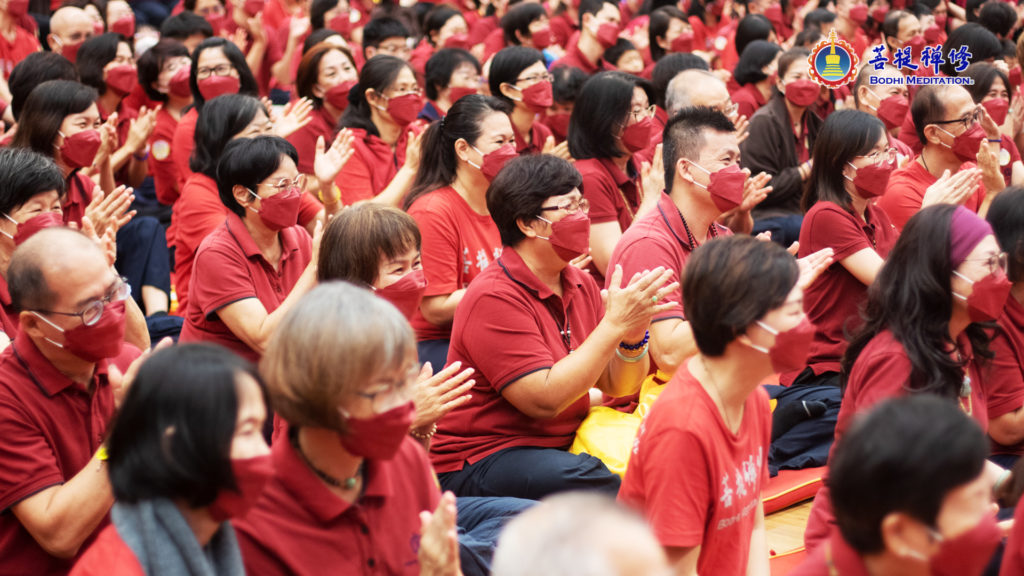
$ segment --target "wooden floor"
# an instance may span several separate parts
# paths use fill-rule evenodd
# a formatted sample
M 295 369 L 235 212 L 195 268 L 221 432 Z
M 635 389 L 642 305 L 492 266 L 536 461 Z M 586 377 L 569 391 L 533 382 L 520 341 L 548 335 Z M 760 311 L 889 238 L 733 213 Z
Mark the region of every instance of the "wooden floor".
M 773 550 L 777 553 L 783 553 L 803 546 L 803 536 L 812 504 L 811 500 L 778 512 L 766 517 L 766 529 L 769 550 Z

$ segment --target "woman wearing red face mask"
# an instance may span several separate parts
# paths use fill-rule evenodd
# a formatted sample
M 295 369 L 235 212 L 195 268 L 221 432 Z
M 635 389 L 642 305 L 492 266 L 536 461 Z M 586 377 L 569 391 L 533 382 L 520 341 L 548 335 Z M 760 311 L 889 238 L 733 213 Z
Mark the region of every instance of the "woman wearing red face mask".
M 178 123 L 185 114 L 185 109 L 192 104 L 192 94 L 188 82 L 191 64 L 187 49 L 176 40 L 165 40 L 158 43 L 143 54 L 138 60 L 139 80 L 146 95 L 161 105 L 156 114 L 155 126 L 149 141 L 148 171 L 153 178 L 156 197 L 161 204 L 168 206 L 173 205 L 181 193 L 171 152 L 171 146 Z
M 116 422 L 107 441 L 109 475 L 116 502 L 111 512 L 112 525 L 105 528 L 70 573 L 75 575 L 154 576 L 160 574 L 241 574 L 244 570 L 241 552 L 229 520 L 243 517 L 256 502 L 274 471 L 269 449 L 261 433 L 267 414 L 266 391 L 254 366 L 219 347 L 193 344 L 160 350 L 143 364 L 119 411 Z
M 491 95 L 504 101 L 512 107 L 510 115 L 515 136 L 516 151 L 520 154 L 551 153 L 563 158 L 568 158 L 568 147 L 565 143 L 555 146 L 551 130 L 537 119 L 553 104 L 552 75 L 546 70 L 544 57 L 539 51 L 521 46 L 511 46 L 500 51 L 492 60 L 488 75 L 489 88 Z
M 1021 186 L 1024 182 L 1024 163 L 1013 139 L 1013 119 L 1008 112 L 1013 104 L 1012 93 L 1007 75 L 999 68 L 987 62 L 978 62 L 969 66 L 961 75 L 972 79 L 974 83 L 965 86 L 975 102 L 985 107 L 990 117 L 1000 129 L 1000 139 L 999 164 L 1006 185 Z
M 78 52 L 76 63 L 82 83 L 95 88 L 100 94 L 97 103 L 101 121 L 106 121 L 112 114 L 117 113 L 117 145 L 111 155 L 111 167 L 119 184 L 138 187 L 148 172 L 147 162 L 148 156 L 147 148 L 148 140 L 155 126 L 156 110 L 148 110 L 144 107 L 137 111 L 121 104 L 138 86 L 138 73 L 135 63 L 131 44 L 119 34 L 108 33 L 93 37 L 84 42 Z
M 852 338 L 841 364 L 844 393 L 836 427 L 836 440 L 839 444 L 856 416 L 885 398 L 914 394 L 929 394 L 941 397 L 971 416 L 984 430 L 988 427 L 986 374 L 983 369 L 993 356 L 987 347 L 991 336 L 979 323 L 991 322 L 1000 316 L 1012 286 L 1004 272 L 1006 261 L 989 224 L 964 207 L 943 204 L 923 209 L 910 219 L 869 291 L 862 327 Z M 805 536 L 809 551 L 824 541 L 833 522 L 827 487 L 822 489 L 815 499 Z M 934 574 L 961 574 L 953 566 L 933 565 Z M 1000 467 L 990 463 L 994 477 Z
M 654 107 L 650 102 L 652 93 L 647 83 L 623 72 L 605 72 L 594 76 L 585 83 L 573 107 L 568 143 L 570 153 L 577 160 L 575 165 L 582 177 L 581 191 L 590 204 L 590 251 L 598 283 L 603 282 L 612 252 L 621 235 L 635 219 L 656 206 L 662 189 L 645 190 L 639 160 L 644 155 L 653 153 L 648 149 L 655 134 Z
M 481 68 L 478 61 L 468 51 L 454 48 L 445 48 L 436 52 L 426 64 L 424 80 L 427 101 L 417 119 L 429 123 L 440 119 L 445 116 L 453 104 L 465 96 L 479 93 Z
M 465 20 L 459 11 L 447 5 L 438 5 L 428 12 L 424 18 L 423 31 L 423 38 L 412 52 L 409 61 L 418 75 L 422 77 L 427 62 L 436 51 L 443 48 L 456 48 L 467 50 L 471 48 L 468 37 L 468 28 Z
M 323 138 L 327 143 L 334 139 L 338 123 L 349 102 L 349 93 L 358 81 L 358 74 L 353 57 L 348 49 L 326 44 L 313 47 L 302 59 L 295 82 L 298 95 L 313 102 L 313 111 L 310 115 L 310 121 L 286 138 L 297 149 L 299 156 L 298 170 L 303 174 L 314 176 L 314 162 L 317 138 Z
M 277 414 L 273 452 L 274 474 L 257 506 L 235 524 L 248 574 L 317 574 L 327 566 L 341 574 L 365 573 L 368 566 L 387 575 L 459 574 L 459 544 L 455 535 L 455 499 L 449 494 L 442 496 L 424 450 L 408 433 L 415 414 L 411 394 L 419 370 L 412 331 L 404 317 L 391 305 L 365 290 L 339 281 L 320 285 L 296 305 L 276 331 L 261 367 Z
M 810 175 L 812 162 L 810 155 L 823 120 L 813 113 L 808 113 L 809 109 L 819 98 L 821 87 L 809 77 L 808 50 L 796 48 L 785 52 L 779 57 L 775 96 L 750 118 L 748 138 L 740 144 L 742 155 L 741 164 L 753 173 L 764 172 L 771 175 L 772 193 L 752 211 L 755 220 L 753 234 L 770 231 L 773 240 L 787 247 L 799 238 L 801 217 L 799 205 L 804 185 Z
M 632 455 L 618 499 L 645 514 L 677 574 L 711 574 L 731 576 L 768 572 L 763 508 L 759 492 L 768 480 L 767 460 L 771 427 L 768 397 L 758 384 L 773 373 L 788 370 L 803 364 L 814 329 L 803 312 L 801 274 L 796 260 L 781 247 L 745 236 L 712 240 L 696 250 L 687 262 L 683 290 L 683 303 L 700 353 L 679 369 L 648 415 L 635 441 Z
M 350 91 L 349 104 L 341 118 L 340 127 L 350 129 L 354 137 L 355 152 L 336 180 L 344 204 L 349 205 L 362 200 L 372 200 L 387 205 L 398 206 L 411 188 L 413 179 L 420 164 L 422 124 L 414 121 L 423 107 L 422 91 L 409 64 L 394 56 L 381 55 L 370 59 L 360 72 L 359 83 Z
M 433 123 L 424 135 L 424 156 L 412 190 L 406 200 L 406 207 L 417 223 L 424 239 L 423 265 L 427 286 L 423 300 L 412 320 L 417 336 L 421 362 L 430 362 L 435 369 L 445 366 L 455 310 L 471 282 L 501 255 L 501 240 L 497 229 L 490 216 L 486 200 L 488 187 L 507 161 L 516 157 L 513 133 L 505 104 L 494 98 L 471 94 L 453 105 L 444 120 Z
M 838 445 L 829 467 L 831 496 L 836 512 L 836 523 L 827 539 L 791 576 L 841 575 L 906 576 L 953 574 L 960 576 L 981 576 L 1003 535 L 995 519 L 996 507 L 992 500 L 992 481 L 986 473 L 987 440 L 979 427 L 953 404 L 935 397 L 920 396 L 887 400 L 855 423 Z M 1002 564 L 1004 575 L 1020 574 L 1020 567 L 1008 572 L 1009 548 Z

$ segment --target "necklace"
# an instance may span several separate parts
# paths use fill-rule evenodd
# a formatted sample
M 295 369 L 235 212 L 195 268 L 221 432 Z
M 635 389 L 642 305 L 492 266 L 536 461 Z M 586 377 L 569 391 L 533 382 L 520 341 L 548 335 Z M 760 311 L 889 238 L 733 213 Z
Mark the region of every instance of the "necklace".
M 301 449 L 298 438 L 298 431 L 297 429 L 290 435 L 291 444 L 307 466 L 312 470 L 317 477 L 326 483 L 331 486 L 349 491 L 354 489 L 359 479 L 362 475 L 363 467 L 362 461 L 352 477 L 342 479 L 338 479 L 330 475 L 316 467 Z
M 931 174 L 930 169 L 927 164 L 923 151 L 920 155 L 920 157 L 922 164 L 926 171 L 930 172 Z
M 692 252 L 698 245 L 692 233 L 684 216 L 677 206 L 677 212 L 679 215 L 686 233 L 690 251 Z M 708 233 L 711 238 L 718 238 L 717 230 L 714 223 L 709 226 Z
M 706 358 L 702 355 L 700 356 L 701 362 L 706 374 L 714 389 L 720 405 L 723 418 L 730 432 L 734 434 L 736 429 L 730 421 L 725 403 L 718 384 L 706 362 Z

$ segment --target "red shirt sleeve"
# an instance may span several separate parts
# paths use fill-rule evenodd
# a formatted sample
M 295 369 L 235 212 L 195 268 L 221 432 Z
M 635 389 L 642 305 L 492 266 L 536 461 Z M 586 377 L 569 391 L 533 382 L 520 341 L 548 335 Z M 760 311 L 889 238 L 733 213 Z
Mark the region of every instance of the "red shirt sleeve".
M 64 479 L 56 457 L 52 450 L 43 430 L 35 423 L 33 419 L 19 403 L 16 398 L 0 396 L 0 438 L 4 438 L 0 445 L 0 462 L 4 462 L 0 469 L 0 509 L 5 511 L 13 505 L 47 487 L 63 483 Z
M 615 183 L 604 169 L 594 161 L 584 163 L 581 167 L 578 162 L 577 167 L 582 177 L 581 192 L 590 204 L 589 216 L 592 223 L 618 222 L 618 215 L 615 197 L 620 193 Z
M 194 304 L 204 317 L 208 317 L 227 305 L 248 298 L 258 298 L 244 258 L 241 254 L 232 253 L 219 246 L 211 245 L 200 251 L 196 258 L 193 271 L 193 279 L 189 294 L 190 304 Z
M 995 357 L 989 361 L 988 374 L 985 379 L 988 415 L 990 419 L 995 419 L 1014 411 L 1024 406 L 1024 375 L 1022 375 L 1022 364 L 1001 325 L 995 332 L 990 343 L 990 348 Z M 1002 318 L 1000 322 L 1006 321 Z
M 224 222 L 227 210 L 221 202 L 215 188 L 211 191 L 208 187 L 190 184 L 188 189 L 184 189 L 181 199 L 175 206 L 177 227 L 176 243 L 190 247 L 190 252 L 195 252 L 206 237 L 220 225 Z
M 628 281 L 634 274 L 662 266 L 673 272 L 665 285 L 680 281 L 680 287 L 668 298 L 676 303 L 670 310 L 660 312 L 652 317 L 652 322 L 669 319 L 678 319 L 685 320 L 683 305 L 680 270 L 677 270 L 678 255 L 660 242 L 648 241 L 634 241 L 622 246 L 621 254 L 616 250 L 615 258 L 609 267 L 609 273 L 606 277 L 606 285 L 610 279 L 613 266 L 617 264 L 622 266 L 624 280 Z
M 194 136 L 198 114 L 193 108 L 179 122 L 175 130 L 172 146 L 172 160 L 177 173 L 179 184 L 183 183 L 192 172 L 189 166 L 190 157 L 194 147 Z
M 168 206 L 173 205 L 180 195 L 180 191 L 177 173 L 171 151 L 176 125 L 170 115 L 160 111 L 157 122 L 149 142 L 150 150 L 148 161 L 148 169 L 153 178 L 156 196 L 160 203 Z
M 435 196 L 441 192 L 435 191 L 415 202 L 408 212 L 416 220 L 422 239 L 421 262 L 427 282 L 424 297 L 450 294 L 463 287 L 458 284 L 458 267 L 463 266 L 464 256 L 459 250 L 460 244 L 457 229 L 441 211 L 440 203 Z
M 921 185 L 904 174 L 895 173 L 890 180 L 884 195 L 877 201 L 877 205 L 884 210 L 893 224 L 901 231 L 907 222 L 921 207 L 924 190 L 918 191 Z
M 804 242 L 801 243 L 801 253 L 811 254 L 825 248 L 832 248 L 834 252 L 834 261 L 838 262 L 855 253 L 865 248 L 872 248 L 866 237 L 863 230 L 843 208 L 830 202 L 817 204 L 818 210 L 813 209 L 806 214 L 802 227 L 808 229 L 806 247 Z
M 111 524 L 104 529 L 93 543 L 77 562 L 71 571 L 69 576 L 145 576 L 145 572 L 134 553 L 124 542 L 120 537 L 115 526 Z
M 355 152 L 342 169 L 335 181 L 341 191 L 342 202 L 347 206 L 363 200 L 369 200 L 376 196 L 372 178 L 372 168 L 367 164 L 367 160 L 372 160 L 364 144 L 358 140 L 354 141 Z
M 321 202 L 308 192 L 301 195 L 301 202 L 298 222 L 304 227 L 315 218 L 323 208 Z

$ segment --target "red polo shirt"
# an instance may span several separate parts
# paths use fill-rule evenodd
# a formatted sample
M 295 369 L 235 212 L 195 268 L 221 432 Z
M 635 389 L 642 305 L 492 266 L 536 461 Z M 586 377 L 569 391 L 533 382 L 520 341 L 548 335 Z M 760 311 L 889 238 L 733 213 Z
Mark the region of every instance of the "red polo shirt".
M 329 147 L 333 141 L 337 119 L 333 118 L 322 106 L 313 111 L 310 115 L 310 122 L 286 138 L 297 150 L 299 160 L 297 164 L 298 171 L 303 174 L 314 174 L 314 165 L 317 139 L 322 136 L 325 142 L 325 146 Z
M 10 42 L 4 35 L 0 33 L 0 71 L 5 79 L 9 78 L 10 74 L 15 66 L 31 54 L 41 50 L 41 46 L 35 34 L 19 26 L 13 26 L 15 37 Z
M 818 201 L 804 216 L 799 241 L 799 257 L 807 256 L 825 248 L 832 248 L 834 252 L 833 262 L 804 292 L 804 310 L 816 328 L 814 340 L 811 345 L 807 364 L 818 375 L 828 371 L 839 372 L 839 363 L 847 346 L 846 334 L 852 334 L 861 324 L 859 310 L 866 298 L 867 287 L 845 268 L 840 261 L 866 248 L 872 248 L 884 260 L 898 238 L 898 232 L 890 222 L 884 211 L 869 202 L 866 208 L 865 220 L 836 204 L 828 201 Z M 782 380 L 787 386 L 801 371 L 784 374 Z
M 502 246 L 499 231 L 490 216 L 477 213 L 452 187 L 448 186 L 431 192 L 417 199 L 410 208 L 409 213 L 416 221 L 422 236 L 421 260 L 427 283 L 424 297 L 447 295 L 466 287 L 502 254 Z M 419 340 L 451 339 L 451 324 L 440 326 L 428 322 L 417 308 L 412 323 Z
M 190 283 L 195 256 L 203 240 L 224 221 L 227 210 L 220 199 L 216 182 L 204 174 L 193 173 L 187 180 L 181 190 L 181 195 L 175 204 L 172 216 L 172 225 L 176 228 L 173 243 L 175 250 L 175 268 L 173 278 L 180 311 L 186 311 L 189 298 Z
M 596 224 L 617 221 L 621 231 L 625 232 L 632 223 L 643 193 L 639 171 L 631 158 L 627 170 L 631 175 L 619 169 L 612 160 L 605 158 L 576 160 L 575 165 L 582 177 L 581 192 L 590 204 L 589 216 L 592 223 Z
M 216 314 L 221 308 L 247 298 L 257 298 L 268 313 L 274 312 L 289 294 L 312 258 L 312 241 L 305 229 L 299 226 L 290 227 L 278 232 L 283 253 L 277 269 L 265 259 L 239 217 L 230 212 L 223 224 L 209 235 L 201 244 L 195 258 L 193 274 L 198 281 L 190 287 L 189 304 L 180 338 L 182 342 L 203 341 L 221 344 L 249 360 L 258 361 L 259 355 L 235 335 Z
M 680 288 L 668 298 L 677 304 L 672 309 L 658 313 L 653 317 L 652 322 L 670 319 L 684 319 L 681 283 L 682 273 L 692 251 L 680 212 L 670 196 L 663 192 L 656 208 L 644 215 L 625 232 L 613 251 L 608 268 L 613 270 L 615 265 L 622 265 L 624 279 L 629 279 L 636 273 L 662 266 L 674 273 L 666 283 L 680 282 Z M 733 235 L 729 229 L 713 223 L 713 229 L 708 232 L 709 236 L 724 236 Z
M 987 406 L 989 419 L 995 419 L 1021 408 L 1024 404 L 1024 307 L 1011 295 L 1007 300 L 1002 315 L 998 320 L 998 327 L 994 332 L 990 347 L 995 356 L 989 363 L 986 380 L 988 401 Z M 1024 442 L 1011 446 L 1004 446 L 992 441 L 992 450 L 993 454 L 1024 454 Z
M 94 542 L 82 556 L 71 571 L 70 576 L 146 576 L 146 572 L 139 562 L 135 554 L 119 535 L 115 526 L 111 524 L 104 528 Z
M 771 414 L 766 393 L 760 386 L 747 397 L 738 433 L 734 433 L 726 426 L 714 401 L 701 384 L 684 365 L 674 376 L 641 425 L 618 497 L 620 501 L 644 514 L 662 545 L 672 547 L 701 547 L 697 568 L 698 573 L 720 576 L 738 576 L 746 574 L 751 538 L 762 488 L 768 478 L 767 457 L 771 432 Z
M 598 286 L 588 274 L 568 265 L 562 272 L 563 297 L 559 297 L 535 276 L 515 250 L 510 248 L 472 283 L 456 312 L 448 358 L 450 363 L 457 361 L 475 369 L 475 385 L 470 393 L 471 399 L 441 420 L 431 448 L 432 462 L 439 473 L 457 471 L 503 449 L 522 446 L 568 449 L 589 408 L 589 396 L 585 393 L 560 414 L 550 419 L 537 420 L 521 412 L 503 397 L 502 389 L 533 372 L 549 369 L 572 349 L 577 349 L 599 323 L 604 311 Z M 561 335 L 564 329 L 569 342 Z
M 7 279 L 0 275 L 0 331 L 12 340 L 16 337 L 20 330 L 19 321 L 19 313 L 13 307 L 6 280 Z
M 516 150 L 519 155 L 536 154 L 541 153 L 547 138 L 553 135 L 549 127 L 542 122 L 535 120 L 531 127 L 530 134 L 531 138 L 530 142 L 526 142 L 525 138 L 520 134 L 513 124 L 513 131 L 515 139 Z
M 1000 572 L 1001 576 L 1008 576 L 1024 574 L 1024 506 L 1018 505 L 1014 515 L 1014 527 L 1006 543 L 1006 547 L 1003 556 Z
M 920 210 L 925 192 L 937 179 L 928 172 L 915 157 L 905 165 L 895 170 L 890 177 L 885 194 L 877 200 L 877 205 L 884 210 L 893 224 L 901 231 L 909 219 Z M 986 194 L 983 184 L 979 184 L 977 192 L 973 195 L 967 198 L 963 205 L 972 211 L 977 212 Z M 976 164 L 968 162 L 961 165 L 960 170 L 974 168 Z
M 555 43 L 563 47 L 569 45 L 571 39 L 578 29 L 578 23 L 571 18 L 567 12 L 550 17 L 549 25 L 552 32 L 555 37 Z
M 115 410 L 114 399 L 107 377 L 108 360 L 97 363 L 90 392 L 63 375 L 38 349 L 28 336 L 22 332 L 0 356 L 0 460 L 0 556 L 5 574 L 59 575 L 67 573 L 73 561 L 55 558 L 42 549 L 10 510 L 12 506 L 47 488 L 67 482 L 87 465 L 105 437 L 108 423 Z M 122 354 L 113 362 L 123 370 L 140 352 L 135 347 L 125 344 Z M 108 522 L 104 518 L 94 535 Z M 91 537 L 81 549 L 86 549 Z
M 194 137 L 198 115 L 197 109 L 193 106 L 183 115 L 175 129 L 172 144 L 172 156 L 173 164 L 176 170 L 179 186 L 183 185 L 192 172 L 189 166 L 190 157 L 195 145 Z
M 64 224 L 74 223 L 80 226 L 87 207 L 92 200 L 93 190 L 98 188 L 95 182 L 79 170 L 71 174 L 67 180 L 67 192 L 61 204 L 63 215 Z
M 370 200 L 382 192 L 388 185 L 405 162 L 405 150 L 409 129 L 417 133 L 423 130 L 423 126 L 415 123 L 402 131 L 394 150 L 376 135 L 368 134 L 364 129 L 352 128 L 354 153 L 342 169 L 335 181 L 340 190 L 343 203 L 347 206 L 359 201 Z
M 435 47 L 426 40 L 424 37 L 411 52 L 409 58 L 409 63 L 420 78 L 425 74 L 425 67 L 426 63 L 435 52 Z
M 335 574 L 400 575 L 419 576 L 420 570 L 417 556 L 420 538 L 420 511 L 435 510 L 441 498 L 437 483 L 423 448 L 409 437 L 405 439 L 397 455 L 389 461 L 366 461 L 364 468 L 364 490 L 357 503 L 351 504 L 335 495 L 309 468 L 287 439 L 288 431 L 286 423 L 280 442 L 275 442 L 272 451 L 275 473 L 256 505 L 244 518 L 233 521 L 246 569 L 249 574 L 311 576 L 324 574 L 326 569 Z
M 157 200 L 162 204 L 172 206 L 179 197 L 181 188 L 179 184 L 177 171 L 172 154 L 172 146 L 178 122 L 169 112 L 162 108 L 157 113 L 154 129 L 149 140 L 150 152 L 147 165 L 150 174 L 153 178 Z
M 860 556 L 843 538 L 837 527 L 833 527 L 826 545 L 820 546 L 798 567 L 794 571 L 790 572 L 790 576 L 870 576 Z
M 573 43 L 566 50 L 565 55 L 551 64 L 550 68 L 553 69 L 562 66 L 576 67 L 589 75 L 599 72 L 598 62 L 592 62 L 579 50 L 578 41 Z
M 741 87 L 736 91 L 731 94 L 732 101 L 737 105 L 738 114 L 751 118 L 755 112 L 763 106 L 767 100 L 753 82 L 751 82 Z

